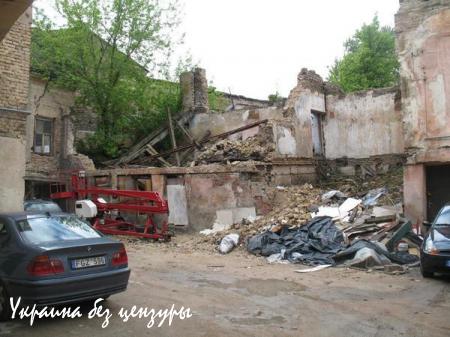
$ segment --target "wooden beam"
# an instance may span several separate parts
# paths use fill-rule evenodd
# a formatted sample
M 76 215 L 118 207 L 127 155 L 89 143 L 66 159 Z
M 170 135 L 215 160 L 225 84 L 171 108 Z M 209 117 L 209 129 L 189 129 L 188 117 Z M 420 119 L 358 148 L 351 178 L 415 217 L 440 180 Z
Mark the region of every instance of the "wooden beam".
M 189 132 L 182 124 L 180 121 L 177 121 L 177 124 L 176 124 L 184 134 L 190 141 L 193 145 L 194 144 L 197 149 L 201 149 L 202 148 L 201 146 L 194 138 Z
M 160 154 L 158 152 L 152 145 L 148 144 L 147 144 L 146 148 L 150 155 L 156 155 Z M 161 157 L 156 157 L 163 165 L 167 167 L 171 167 L 172 165 L 163 158 Z
M 174 131 L 173 122 L 170 110 L 170 108 L 168 108 L 167 111 L 168 117 L 168 121 L 169 129 L 170 133 L 169 134 L 171 139 L 172 147 L 173 150 L 177 149 L 177 147 L 175 135 Z M 180 157 L 178 152 L 175 152 L 176 159 L 177 163 L 177 166 L 181 166 Z

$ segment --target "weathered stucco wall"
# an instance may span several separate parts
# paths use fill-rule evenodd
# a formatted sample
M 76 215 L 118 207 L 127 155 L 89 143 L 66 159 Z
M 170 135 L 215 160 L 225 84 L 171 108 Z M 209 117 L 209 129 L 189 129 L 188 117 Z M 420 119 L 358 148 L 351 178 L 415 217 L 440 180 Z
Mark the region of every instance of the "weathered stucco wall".
M 187 230 L 196 231 L 209 228 L 217 221 L 222 223 L 239 222 L 243 217 L 265 214 L 272 209 L 271 192 L 279 185 L 298 184 L 315 181 L 315 169 L 312 161 L 302 163 L 286 162 L 275 164 L 261 163 L 257 164 L 225 165 L 209 165 L 190 167 L 149 168 L 104 170 L 90 171 L 86 172 L 92 184 L 94 184 L 94 177 L 102 177 L 96 181 L 104 187 L 124 189 L 126 188 L 137 189 L 137 181 L 145 179 L 151 181 L 151 184 L 145 184 L 146 188 L 156 191 L 169 200 L 170 219 L 177 225 L 184 225 L 188 217 Z
M 63 153 L 66 156 L 74 154 L 73 143 L 73 134 L 69 116 L 73 105 L 75 96 L 73 92 L 48 86 L 46 82 L 36 77 L 32 77 L 30 83 L 30 93 L 31 113 L 27 119 L 27 158 L 26 175 L 27 179 L 48 179 L 53 180 L 57 177 L 57 173 Z M 53 128 L 52 141 L 52 152 L 48 155 L 34 153 L 33 146 L 36 116 L 48 119 L 52 121 Z
M 1 181 L 0 186 L 0 212 L 11 212 L 23 210 L 23 200 L 25 187 L 23 178 L 25 165 L 25 140 L 21 138 L 0 137 L 0 177 Z
M 285 104 L 286 115 L 292 117 L 294 135 L 296 142 L 296 157 L 305 158 L 311 158 L 314 156 L 313 149 L 312 130 L 311 115 L 313 110 L 319 112 L 325 112 L 324 82 L 320 76 L 313 71 L 302 69 L 297 78 L 298 84 L 291 92 Z
M 427 155 L 432 156 L 433 151 L 450 146 L 450 2 L 434 0 L 427 1 L 411 0 L 404 0 L 396 17 L 397 47 L 401 65 L 401 83 L 404 118 L 405 148 L 411 154 L 424 154 L 422 160 L 427 161 Z M 408 160 L 411 164 L 417 162 L 414 156 L 410 156 Z
M 407 165 L 404 176 L 405 191 L 404 195 L 405 213 L 414 223 L 421 223 L 427 216 L 427 188 L 425 180 L 426 166 L 450 162 L 450 2 L 437 0 L 402 0 L 400 9 L 396 16 L 397 49 L 401 66 L 400 70 L 404 129 L 404 141 L 407 158 Z
M 282 110 L 275 107 L 269 107 L 271 108 L 266 108 L 250 110 L 241 110 L 222 113 L 201 113 L 195 114 L 189 126 L 189 129 L 194 138 L 199 139 L 205 135 L 209 130 L 213 136 L 214 135 L 230 131 L 255 122 L 266 119 L 278 119 L 282 117 Z M 242 137 L 242 132 L 231 136 L 232 139 L 238 139 Z
M 323 121 L 326 158 L 333 159 L 345 157 L 352 158 L 361 158 L 389 154 L 402 154 L 404 150 L 403 141 L 402 118 L 399 93 L 397 87 L 388 89 L 380 89 L 360 92 L 343 96 L 327 96 L 327 113 Z

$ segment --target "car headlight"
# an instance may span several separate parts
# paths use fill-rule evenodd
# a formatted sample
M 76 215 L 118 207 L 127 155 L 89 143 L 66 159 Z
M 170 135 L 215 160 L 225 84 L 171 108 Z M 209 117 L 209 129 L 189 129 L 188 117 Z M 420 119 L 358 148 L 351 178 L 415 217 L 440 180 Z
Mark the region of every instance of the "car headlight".
M 425 243 L 424 251 L 428 254 L 433 255 L 438 255 L 439 253 L 439 251 L 434 244 L 434 243 L 431 238 L 432 237 L 428 237 Z

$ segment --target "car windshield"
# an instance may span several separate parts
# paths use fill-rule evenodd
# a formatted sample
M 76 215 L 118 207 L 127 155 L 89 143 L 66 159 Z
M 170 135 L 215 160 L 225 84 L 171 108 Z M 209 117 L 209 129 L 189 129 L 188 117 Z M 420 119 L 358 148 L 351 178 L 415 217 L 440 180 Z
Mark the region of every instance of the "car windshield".
M 62 212 L 62 211 L 58 204 L 49 202 L 47 203 L 31 203 L 25 206 L 25 210 L 28 211 L 46 212 L 55 213 Z
M 450 226 L 450 207 L 446 208 L 445 208 L 437 218 L 435 222 L 435 226 Z
M 34 244 L 38 244 L 46 242 L 66 240 L 76 240 L 90 238 L 97 238 L 102 236 L 100 234 L 87 224 L 75 216 L 68 215 L 66 216 L 57 216 L 47 217 L 31 218 L 24 220 L 17 221 L 17 226 L 21 234 L 25 239 Z

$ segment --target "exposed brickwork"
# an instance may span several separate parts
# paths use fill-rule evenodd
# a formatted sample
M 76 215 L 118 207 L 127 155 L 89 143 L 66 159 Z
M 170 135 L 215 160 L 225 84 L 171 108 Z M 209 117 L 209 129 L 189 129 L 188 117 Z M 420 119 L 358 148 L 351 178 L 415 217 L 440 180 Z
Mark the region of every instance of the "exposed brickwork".
M 31 30 L 31 7 L 23 14 L 0 43 L 0 107 L 4 107 L 17 109 L 26 110 L 28 106 L 28 94 L 29 84 L 30 62 Z
M 183 100 L 182 105 L 183 112 L 205 113 L 209 112 L 208 91 L 208 85 L 206 77 L 206 73 L 204 69 L 196 68 L 194 71 L 181 74 L 180 78 L 180 82 Z
M 26 135 L 26 114 L 19 112 L 14 112 L 0 109 L 0 136 L 3 137 L 20 138 L 25 139 Z

